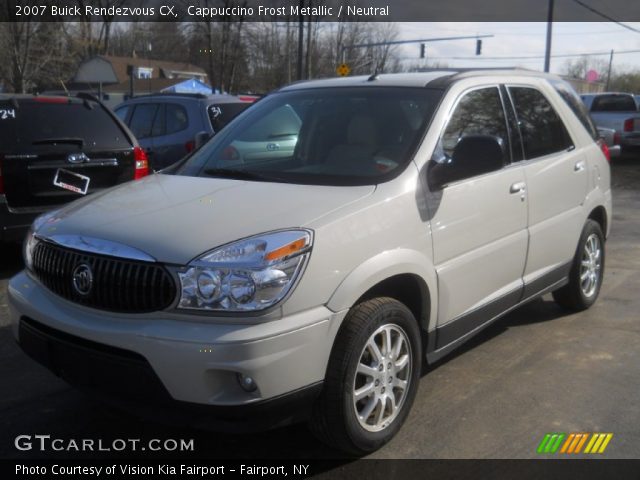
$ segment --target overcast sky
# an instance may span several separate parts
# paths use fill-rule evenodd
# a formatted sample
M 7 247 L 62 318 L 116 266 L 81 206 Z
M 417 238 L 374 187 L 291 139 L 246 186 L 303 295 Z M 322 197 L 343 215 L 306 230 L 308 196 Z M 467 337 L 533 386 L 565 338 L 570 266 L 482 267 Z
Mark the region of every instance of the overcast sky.
M 451 67 L 480 67 L 517 66 L 542 70 L 544 66 L 546 23 L 398 23 L 399 40 L 483 34 L 491 34 L 495 37 L 483 39 L 482 53 L 479 57 L 475 55 L 476 42 L 472 39 L 428 43 L 426 47 L 427 61 L 434 60 L 445 62 Z M 618 70 L 640 69 L 640 29 L 640 23 L 625 23 L 639 32 L 634 32 L 614 23 L 574 23 L 553 23 L 552 55 L 575 54 L 577 59 L 581 54 L 589 53 L 608 52 L 612 49 L 621 53 L 614 54 L 613 67 Z M 418 44 L 401 45 L 396 52 L 402 59 L 412 65 L 419 63 L 420 48 Z M 563 73 L 567 58 L 551 58 L 551 72 Z M 540 58 L 504 59 L 500 60 L 493 58 L 502 56 L 521 57 L 539 56 Z M 589 57 L 601 59 L 608 63 L 609 58 L 608 54 Z M 622 53 L 627 50 L 638 50 L 638 53 Z M 456 57 L 471 57 L 464 59 L 456 59 Z M 598 73 L 606 75 L 606 71 Z

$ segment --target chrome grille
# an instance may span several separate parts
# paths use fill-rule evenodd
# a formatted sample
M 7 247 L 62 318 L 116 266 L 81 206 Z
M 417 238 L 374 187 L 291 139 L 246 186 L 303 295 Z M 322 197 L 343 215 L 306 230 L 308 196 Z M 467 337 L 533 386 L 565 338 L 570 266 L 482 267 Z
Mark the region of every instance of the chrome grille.
M 33 254 L 33 273 L 49 290 L 70 301 L 98 309 L 124 313 L 139 313 L 157 311 L 167 308 L 176 297 L 176 286 L 169 272 L 162 265 L 112 257 L 65 248 L 42 240 L 35 246 Z M 82 295 L 74 286 L 73 274 L 75 269 L 82 264 L 89 265 L 93 278 L 92 285 L 88 294 Z

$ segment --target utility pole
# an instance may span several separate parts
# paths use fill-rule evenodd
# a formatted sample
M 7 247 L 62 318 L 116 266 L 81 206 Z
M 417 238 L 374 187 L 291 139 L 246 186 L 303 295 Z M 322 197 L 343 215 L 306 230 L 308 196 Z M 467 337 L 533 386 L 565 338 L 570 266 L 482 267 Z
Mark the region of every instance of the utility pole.
M 545 62 L 544 67 L 544 71 L 548 73 L 550 70 L 550 59 L 551 55 L 552 35 L 553 14 L 554 6 L 554 0 L 549 0 L 548 15 L 547 23 L 546 42 Z
M 297 68 L 297 79 L 302 81 L 303 77 L 303 52 L 304 30 L 304 20 L 302 14 L 300 14 L 299 17 L 298 43 Z M 299 0 L 300 12 L 304 6 L 304 0 Z
M 612 65 L 614 53 L 614 52 L 613 48 L 610 53 L 610 56 L 608 70 L 606 85 L 605 90 L 609 91 L 612 68 Z

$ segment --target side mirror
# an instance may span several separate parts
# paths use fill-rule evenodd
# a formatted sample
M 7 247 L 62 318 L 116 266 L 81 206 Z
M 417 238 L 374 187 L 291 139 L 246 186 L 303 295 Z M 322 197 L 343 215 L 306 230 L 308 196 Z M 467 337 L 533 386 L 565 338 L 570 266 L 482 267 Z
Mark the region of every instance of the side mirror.
M 501 138 L 489 135 L 466 135 L 461 138 L 456 145 L 450 158 L 446 157 L 442 159 L 432 159 L 428 168 L 428 174 L 429 186 L 433 191 L 444 187 L 453 182 L 499 170 L 504 166 L 504 144 Z
M 203 146 L 212 136 L 208 132 L 203 131 L 199 132 L 195 135 L 194 144 L 194 149 L 197 150 Z

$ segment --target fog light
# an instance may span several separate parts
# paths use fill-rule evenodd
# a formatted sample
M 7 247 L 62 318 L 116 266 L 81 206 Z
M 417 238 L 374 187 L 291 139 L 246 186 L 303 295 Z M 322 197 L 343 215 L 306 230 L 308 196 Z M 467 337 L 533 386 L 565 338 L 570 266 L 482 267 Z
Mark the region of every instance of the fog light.
M 257 389 L 257 385 L 252 377 L 244 375 L 245 374 L 238 373 L 237 375 L 237 379 L 241 387 L 247 392 L 253 392 Z

